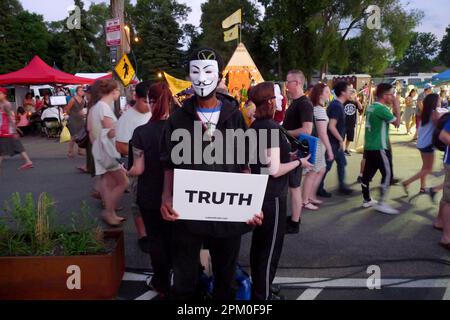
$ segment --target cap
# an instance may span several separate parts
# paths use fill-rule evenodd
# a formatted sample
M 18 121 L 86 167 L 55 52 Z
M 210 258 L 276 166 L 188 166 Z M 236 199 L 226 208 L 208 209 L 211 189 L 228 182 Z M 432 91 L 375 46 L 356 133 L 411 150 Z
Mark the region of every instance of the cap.
M 425 90 L 433 89 L 434 87 L 431 83 L 427 83 L 424 87 Z
M 0 92 L 1 92 L 6 95 L 8 94 L 8 90 L 6 88 L 0 87 Z

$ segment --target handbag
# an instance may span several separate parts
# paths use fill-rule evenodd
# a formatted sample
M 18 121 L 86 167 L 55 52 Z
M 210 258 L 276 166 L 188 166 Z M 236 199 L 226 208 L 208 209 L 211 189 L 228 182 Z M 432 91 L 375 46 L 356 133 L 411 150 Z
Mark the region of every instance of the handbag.
M 79 148 L 83 149 L 87 149 L 89 140 L 89 134 L 86 128 L 87 127 L 83 127 L 78 133 L 76 140 L 76 144 L 77 144 Z

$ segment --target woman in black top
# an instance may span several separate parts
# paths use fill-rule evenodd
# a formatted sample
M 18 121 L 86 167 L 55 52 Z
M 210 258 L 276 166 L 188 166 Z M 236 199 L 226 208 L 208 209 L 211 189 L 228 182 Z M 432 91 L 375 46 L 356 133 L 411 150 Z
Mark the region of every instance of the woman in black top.
M 160 212 L 162 191 L 163 191 L 164 173 L 163 167 L 160 158 L 160 140 L 166 121 L 169 116 L 170 105 L 172 100 L 172 96 L 166 83 L 158 83 L 151 86 L 149 90 L 149 101 L 152 113 L 152 119 L 145 125 L 138 127 L 134 132 L 131 142 L 133 153 L 133 165 L 128 173 L 131 176 L 139 176 L 137 191 L 137 202 L 142 214 L 146 230 L 149 235 L 151 261 L 154 274 L 151 281 L 151 287 L 161 295 L 166 297 L 169 292 L 170 286 L 170 279 L 171 261 L 170 257 L 171 223 L 163 220 Z
M 255 229 L 253 234 L 250 257 L 251 272 L 253 281 L 252 300 L 267 300 L 273 298 L 270 288 L 275 276 L 284 241 L 287 205 L 288 181 L 288 173 L 300 166 L 310 170 L 313 166 L 308 162 L 308 158 L 298 159 L 296 153 L 291 153 L 291 147 L 287 138 L 282 132 L 279 125 L 273 119 L 279 99 L 275 95 L 273 82 L 264 82 L 252 88 L 249 99 L 256 105 L 255 120 L 249 130 L 256 130 L 257 144 L 252 153 L 256 160 L 251 163 L 251 174 L 268 174 L 269 178 L 263 205 L 264 219 L 263 224 Z

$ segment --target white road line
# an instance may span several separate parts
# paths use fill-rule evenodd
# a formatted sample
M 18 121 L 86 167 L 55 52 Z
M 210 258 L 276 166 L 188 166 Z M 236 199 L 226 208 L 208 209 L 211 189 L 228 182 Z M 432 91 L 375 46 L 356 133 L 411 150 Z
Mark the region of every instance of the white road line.
M 149 291 L 140 296 L 135 299 L 136 300 L 150 300 L 157 296 L 158 295 L 157 292 L 151 291 Z
M 295 300 L 315 300 L 319 294 L 324 290 L 322 289 L 307 289 Z
M 132 273 L 130 272 L 125 272 L 124 276 L 123 277 L 122 281 L 145 281 L 148 277 L 148 275 Z
M 292 287 L 303 288 L 318 288 L 341 287 L 358 288 L 367 287 L 367 279 L 354 279 L 350 278 L 333 280 L 326 278 L 285 278 L 279 277 L 274 279 L 274 284 L 283 285 L 288 285 L 291 283 L 296 283 L 292 285 Z M 394 284 L 408 281 L 408 279 L 382 279 L 381 286 L 392 285 L 391 287 L 408 288 L 448 288 L 450 285 L 450 280 L 448 279 L 417 280 L 397 285 Z
M 446 301 L 450 300 L 450 285 L 448 285 L 443 297 L 443 300 L 448 300 Z

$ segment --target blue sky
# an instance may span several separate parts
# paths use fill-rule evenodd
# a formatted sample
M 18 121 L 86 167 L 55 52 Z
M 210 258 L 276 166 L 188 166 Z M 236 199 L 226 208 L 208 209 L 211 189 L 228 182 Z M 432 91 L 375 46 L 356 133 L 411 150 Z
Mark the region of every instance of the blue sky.
M 423 32 L 433 32 L 440 40 L 445 32 L 445 28 L 450 25 L 450 1 L 446 0 L 399 0 L 411 9 L 420 9 L 425 11 L 425 17 L 417 30 Z M 38 1 L 34 0 L 19 0 L 25 9 L 35 13 L 42 14 L 47 21 L 61 20 L 67 17 L 67 8 L 73 4 L 74 0 L 42 0 Z M 198 26 L 200 21 L 201 12 L 200 5 L 206 0 L 178 0 L 191 6 L 192 11 L 189 17 L 188 22 Z M 107 1 L 105 0 L 84 0 L 85 4 L 93 2 L 97 3 Z

